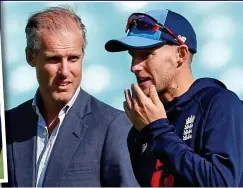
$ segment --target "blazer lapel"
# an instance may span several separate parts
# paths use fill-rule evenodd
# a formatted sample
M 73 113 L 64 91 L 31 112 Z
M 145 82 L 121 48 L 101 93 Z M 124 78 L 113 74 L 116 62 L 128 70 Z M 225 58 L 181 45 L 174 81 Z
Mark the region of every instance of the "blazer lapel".
M 20 135 L 14 138 L 17 138 L 13 144 L 13 152 L 14 164 L 16 171 L 15 171 L 17 186 L 20 185 L 23 187 L 31 187 L 35 186 L 36 178 L 35 166 L 36 164 L 36 142 L 37 126 L 37 122 L 38 118 L 33 109 L 31 105 L 29 105 L 27 110 L 22 113 L 24 113 L 21 120 L 20 118 L 18 121 L 20 125 L 18 129 L 14 130 L 16 135 Z M 26 114 L 28 114 L 28 117 L 26 117 Z
M 60 178 L 65 169 L 66 166 L 71 158 L 75 152 L 78 146 L 85 134 L 88 127 L 83 121 L 82 118 L 91 111 L 90 96 L 86 92 L 81 89 L 81 90 L 73 106 L 68 113 L 65 118 L 61 126 L 51 153 L 43 183 L 43 187 L 47 186 L 52 187 L 57 186 Z

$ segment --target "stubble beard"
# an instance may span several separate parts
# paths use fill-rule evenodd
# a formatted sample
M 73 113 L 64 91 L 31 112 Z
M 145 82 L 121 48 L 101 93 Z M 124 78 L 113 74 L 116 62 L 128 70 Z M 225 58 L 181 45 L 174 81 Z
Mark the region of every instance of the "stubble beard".
M 164 93 L 173 92 L 174 88 L 173 90 L 173 86 L 172 88 L 175 78 L 175 74 L 173 73 L 168 73 L 164 75 L 167 75 L 160 78 L 161 81 L 160 84 L 159 83 L 157 88 L 156 86 L 158 94 L 161 98 L 165 98 L 163 96 L 166 94 Z
M 56 104 L 64 105 L 70 101 L 75 92 L 75 91 L 72 93 L 63 93 L 65 92 L 61 93 L 55 93 L 57 92 L 52 93 L 52 98 L 53 102 L 58 103 Z

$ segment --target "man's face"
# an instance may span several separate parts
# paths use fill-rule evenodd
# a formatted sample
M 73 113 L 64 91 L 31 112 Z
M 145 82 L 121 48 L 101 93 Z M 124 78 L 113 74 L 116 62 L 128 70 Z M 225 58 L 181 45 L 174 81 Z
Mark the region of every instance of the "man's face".
M 140 87 L 147 96 L 149 95 L 149 87 L 153 84 L 156 88 L 158 93 L 162 93 L 166 92 L 173 83 L 176 72 L 177 63 L 176 62 L 176 50 L 175 46 L 165 45 L 164 46 L 150 49 L 142 50 L 130 50 L 129 52 L 132 57 L 132 61 L 131 70 L 135 75 L 138 83 Z
M 35 67 L 41 95 L 45 101 L 63 104 L 67 103 L 72 97 L 79 85 L 81 81 L 82 73 L 82 66 L 83 54 L 82 50 L 83 42 L 80 31 L 77 27 L 73 26 L 70 31 L 58 31 L 54 33 L 46 31 L 42 31 L 40 39 L 41 41 L 41 48 L 33 58 L 34 59 L 29 58 L 29 64 Z

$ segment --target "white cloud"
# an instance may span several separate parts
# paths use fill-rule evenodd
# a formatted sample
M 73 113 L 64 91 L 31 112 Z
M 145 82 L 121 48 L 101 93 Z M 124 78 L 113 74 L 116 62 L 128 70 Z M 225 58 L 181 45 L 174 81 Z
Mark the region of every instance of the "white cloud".
M 224 84 L 228 87 L 228 89 L 232 90 L 234 92 L 239 95 L 243 94 L 243 84 L 241 84 L 241 83 L 243 79 L 243 68 L 241 67 L 235 67 L 227 69 L 220 75 L 220 80 L 222 80 Z
M 10 90 L 10 92 L 15 92 L 18 94 L 26 93 L 38 87 L 38 83 L 36 79 L 35 71 L 36 70 L 28 65 L 23 65 L 25 66 L 20 66 L 10 73 L 10 75 L 8 75 L 7 86 Z
M 215 39 L 219 39 L 225 41 L 226 43 L 229 38 L 234 36 L 236 25 L 235 21 L 231 18 L 225 15 L 218 15 L 216 16 L 212 16 L 205 18 L 200 27 L 199 31 L 202 31 L 203 38 L 204 37 L 211 40 Z
M 131 11 L 138 10 L 146 6 L 148 2 L 144 1 L 129 1 L 125 2 L 114 2 L 114 5 L 118 7 L 116 8 L 122 9 L 124 11 Z
M 110 85 L 111 81 L 111 74 L 109 70 L 105 67 L 101 65 L 91 65 L 93 66 L 89 66 L 84 72 L 82 82 L 82 88 L 83 88 L 92 94 L 95 94 L 103 91 L 106 87 Z
M 212 69 L 221 68 L 227 64 L 230 60 L 232 55 L 231 50 L 231 48 L 226 44 L 222 42 L 215 42 L 217 41 L 208 43 L 203 47 L 201 55 L 201 61 L 200 59 L 202 66 L 203 66 L 208 69 Z

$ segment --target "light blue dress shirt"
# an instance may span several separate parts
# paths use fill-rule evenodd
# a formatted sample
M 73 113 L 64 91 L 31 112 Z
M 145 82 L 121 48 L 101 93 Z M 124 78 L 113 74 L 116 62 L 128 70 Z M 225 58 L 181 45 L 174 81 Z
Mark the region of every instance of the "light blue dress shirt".
M 60 128 L 65 117 L 69 110 L 72 106 L 76 99 L 78 95 L 80 90 L 80 85 L 69 102 L 62 108 L 57 117 L 59 120 L 59 122 L 49 137 L 49 135 L 46 123 L 42 115 L 39 110 L 38 105 L 38 98 L 36 93 L 35 97 L 34 97 L 32 105 L 36 112 L 38 116 L 37 137 L 36 166 L 36 175 L 37 173 L 36 187 L 42 187 L 43 182 L 51 153 Z

